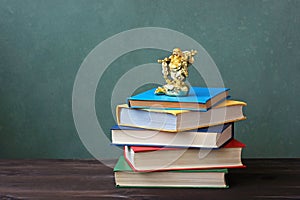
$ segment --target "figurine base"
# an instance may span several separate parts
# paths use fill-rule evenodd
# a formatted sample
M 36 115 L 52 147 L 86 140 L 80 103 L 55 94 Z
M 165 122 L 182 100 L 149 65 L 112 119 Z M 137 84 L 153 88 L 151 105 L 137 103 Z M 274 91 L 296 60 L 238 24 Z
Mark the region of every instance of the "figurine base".
M 167 84 L 167 85 L 162 86 L 164 87 L 159 87 L 155 90 L 155 94 L 158 95 L 177 96 L 187 96 L 189 92 L 189 87 L 187 86 L 180 86 L 182 87 L 175 86 L 171 84 Z

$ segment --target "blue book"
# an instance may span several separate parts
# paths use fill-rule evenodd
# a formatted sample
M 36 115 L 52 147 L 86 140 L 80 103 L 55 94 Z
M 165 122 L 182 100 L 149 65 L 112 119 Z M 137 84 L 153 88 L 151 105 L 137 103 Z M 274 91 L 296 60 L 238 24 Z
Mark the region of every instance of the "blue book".
M 177 97 L 164 95 L 157 95 L 153 92 L 155 92 L 156 88 L 152 89 L 136 95 L 128 98 L 128 103 L 129 107 L 136 108 L 142 108 L 165 109 L 182 109 L 189 110 L 206 111 L 215 105 L 223 101 L 228 98 L 228 94 L 229 88 L 215 88 L 195 87 L 191 87 L 188 96 Z
M 190 147 L 197 148 L 218 148 L 223 145 L 233 137 L 233 123 L 229 123 L 227 124 L 214 126 L 202 128 L 175 133 L 171 133 L 162 131 L 153 130 L 124 126 L 120 126 L 116 125 L 111 128 L 112 138 L 112 144 L 124 146 L 124 145 L 133 146 L 156 146 L 165 147 L 186 148 Z

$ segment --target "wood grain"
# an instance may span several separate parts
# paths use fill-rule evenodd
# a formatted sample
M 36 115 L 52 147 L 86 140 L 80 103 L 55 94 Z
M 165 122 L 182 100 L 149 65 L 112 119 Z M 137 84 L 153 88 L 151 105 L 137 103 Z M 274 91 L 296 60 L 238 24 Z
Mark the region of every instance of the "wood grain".
M 161 189 L 119 188 L 115 188 L 114 183 L 114 178 L 112 169 L 95 160 L 0 160 L 0 200 L 27 199 L 273 199 L 300 199 L 300 159 L 248 159 L 243 161 L 248 167 L 244 169 L 230 169 L 227 177 L 230 187 L 229 189 Z

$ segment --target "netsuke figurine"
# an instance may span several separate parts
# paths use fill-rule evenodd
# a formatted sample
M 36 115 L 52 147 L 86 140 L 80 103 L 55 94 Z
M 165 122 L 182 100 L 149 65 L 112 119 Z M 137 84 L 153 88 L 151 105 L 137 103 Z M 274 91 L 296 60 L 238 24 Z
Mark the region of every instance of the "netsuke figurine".
M 187 96 L 189 92 L 189 87 L 185 82 L 185 81 L 188 76 L 188 66 L 194 62 L 194 58 L 193 56 L 197 54 L 196 50 L 187 51 L 183 51 L 182 52 L 180 48 L 174 48 L 171 56 L 167 57 L 162 60 L 158 60 L 158 63 L 161 63 L 162 67 L 162 73 L 164 78 L 166 82 L 166 84 L 161 87 L 159 87 L 155 90 L 155 94 L 159 95 L 178 96 Z

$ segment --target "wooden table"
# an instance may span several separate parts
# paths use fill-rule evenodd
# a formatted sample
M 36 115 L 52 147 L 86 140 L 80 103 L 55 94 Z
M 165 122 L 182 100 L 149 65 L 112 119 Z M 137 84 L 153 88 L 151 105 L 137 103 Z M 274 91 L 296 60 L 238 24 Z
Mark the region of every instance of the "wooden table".
M 243 161 L 247 165 L 247 169 L 231 169 L 227 175 L 230 189 L 152 189 L 148 188 L 144 189 L 136 188 L 115 188 L 114 182 L 114 178 L 112 169 L 95 160 L 0 160 L 0 200 L 21 199 L 115 199 L 213 199 L 300 199 L 300 159 L 248 159 Z

